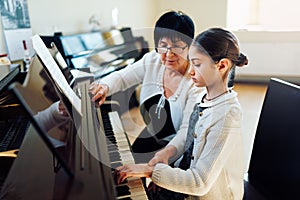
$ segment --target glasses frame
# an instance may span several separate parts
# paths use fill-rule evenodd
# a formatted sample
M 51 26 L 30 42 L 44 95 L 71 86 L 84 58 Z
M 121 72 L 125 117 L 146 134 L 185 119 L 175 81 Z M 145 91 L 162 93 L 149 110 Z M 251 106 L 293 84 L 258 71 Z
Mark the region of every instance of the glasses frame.
M 187 45 L 184 47 L 155 47 L 156 52 L 160 54 L 165 54 L 169 51 L 168 50 L 173 53 L 176 54 L 182 54 L 184 50 L 185 49 L 189 46 Z M 177 52 L 175 51 L 174 53 L 174 48 L 179 49 L 181 49 L 181 52 Z M 163 50 L 163 52 L 159 52 L 159 49 Z

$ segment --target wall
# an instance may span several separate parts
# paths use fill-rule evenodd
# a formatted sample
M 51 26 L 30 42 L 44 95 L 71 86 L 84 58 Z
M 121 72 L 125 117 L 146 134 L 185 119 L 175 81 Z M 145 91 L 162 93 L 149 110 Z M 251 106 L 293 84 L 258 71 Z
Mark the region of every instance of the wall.
M 101 21 L 101 24 L 104 29 L 111 25 L 111 10 L 116 7 L 119 9 L 119 25 L 132 27 L 135 35 L 142 35 L 148 40 L 150 45 L 152 45 L 152 27 L 159 16 L 167 10 L 181 10 L 191 16 L 195 23 L 196 27 L 196 34 L 210 27 L 215 26 L 225 27 L 226 23 L 226 13 L 227 1 L 211 0 L 145 0 L 109 0 L 111 1 L 97 0 L 76 1 L 70 0 L 51 0 L 46 1 L 36 0 L 28 0 L 29 12 L 33 34 L 39 34 L 52 35 L 54 31 L 61 31 L 65 34 L 89 31 L 91 28 L 88 22 L 89 17 L 93 14 L 98 15 Z M 235 32 L 239 39 L 241 44 L 241 50 L 247 54 L 250 62 L 248 67 L 237 69 L 237 79 L 241 80 L 245 78 L 251 80 L 258 78 L 272 76 L 289 76 L 300 77 L 300 63 L 297 61 L 299 53 L 300 41 L 300 32 L 252 32 L 242 31 L 240 32 Z M 5 53 L 4 42 L 1 29 L 0 34 L 0 54 Z
M 89 31 L 91 28 L 88 23 L 89 17 L 95 13 L 100 18 L 102 27 L 107 29 L 111 24 L 111 10 L 116 7 L 119 8 L 119 26 L 129 26 L 133 28 L 136 35 L 140 35 L 143 34 L 150 43 L 152 42 L 152 29 L 149 27 L 153 27 L 156 20 L 162 13 L 168 10 L 180 10 L 190 15 L 196 23 L 196 33 L 210 26 L 225 26 L 226 22 L 226 9 L 226 1 L 210 0 L 176 0 L 178 1 L 168 0 L 161 1 L 159 0 L 112 0 L 108 1 L 100 0 L 93 0 L 79 1 L 75 2 L 71 0 L 47 0 L 27 0 L 28 2 L 29 12 L 33 34 L 51 35 L 56 31 L 60 31 L 65 34 Z M 1 23 L 0 24 L 0 54 L 6 52 L 5 49 Z M 218 15 L 212 14 L 212 10 Z
M 269 80 L 269 78 L 274 77 L 285 79 L 285 80 L 300 83 L 300 64 L 298 60 L 300 53 L 300 32 L 254 32 L 240 31 L 235 33 L 240 41 L 241 47 L 241 51 L 245 52 L 249 59 L 249 63 L 246 67 L 240 68 L 236 71 L 237 73 L 236 79 L 239 80 L 244 81 L 265 82 Z
M 28 0 L 29 2 L 31 19 L 33 32 L 40 33 L 58 31 L 63 31 L 64 33 L 68 33 L 85 31 L 89 31 L 91 28 L 88 23 L 89 17 L 94 14 L 99 16 L 102 28 L 108 28 L 112 24 L 111 11 L 115 8 L 119 8 L 119 26 L 124 26 L 137 27 L 152 26 L 152 11 L 155 7 L 155 1 L 143 0 L 112 0 L 108 1 L 102 0 L 94 0 L 80 1 L 66 0 L 63 1 L 55 0 L 45 2 L 38 0 Z M 47 9 L 40 9 L 45 8 Z
M 153 27 L 155 19 L 156 2 L 159 0 L 112 0 L 108 1 L 102 0 L 87 0 L 83 1 L 65 0 L 27 0 L 28 4 L 29 14 L 31 22 L 31 26 L 33 34 L 50 35 L 57 31 L 60 31 L 66 34 L 90 31 L 92 27 L 88 23 L 90 17 L 94 14 L 98 16 L 101 22 L 102 29 L 106 29 L 110 27 L 112 23 L 111 13 L 112 9 L 117 8 L 119 9 L 119 26 L 129 26 L 135 29 L 140 29 L 146 27 Z M 6 53 L 3 36 L 2 25 L 0 22 L 0 53 Z
M 175 0 L 177 1 L 171 0 L 162 0 L 164 1 L 159 1 L 158 6 L 158 10 L 162 13 L 168 10 L 179 10 L 189 15 L 194 20 L 196 28 L 196 33 L 198 33 L 209 27 L 216 26 L 222 26 L 222 27 L 226 26 L 226 13 L 227 1 L 213 0 Z
M 263 82 L 268 81 L 270 77 L 277 77 L 296 82 L 300 82 L 300 63 L 297 61 L 300 54 L 300 32 L 268 32 L 258 31 L 254 32 L 240 31 L 235 33 L 240 41 L 241 49 L 248 57 L 250 63 L 246 67 L 240 68 L 236 71 L 237 75 L 236 80 L 245 81 L 254 81 Z M 182 10 L 192 17 L 196 25 L 196 34 L 210 27 L 217 26 L 226 27 L 226 20 L 227 12 L 226 14 L 227 1 L 211 0 L 212 1 L 202 0 L 179 0 L 175 1 L 169 0 L 159 1 L 158 9 L 161 13 L 169 9 Z
M 0 24 L 0 54 L 6 53 L 5 47 L 5 43 L 3 35 L 2 24 L 1 22 Z

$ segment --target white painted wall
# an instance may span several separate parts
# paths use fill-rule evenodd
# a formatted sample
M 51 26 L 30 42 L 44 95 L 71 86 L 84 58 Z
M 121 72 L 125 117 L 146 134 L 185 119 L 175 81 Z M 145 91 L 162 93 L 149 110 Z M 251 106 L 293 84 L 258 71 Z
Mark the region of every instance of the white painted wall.
M 241 51 L 245 53 L 248 57 L 249 61 L 249 65 L 242 68 L 238 68 L 236 78 L 242 80 L 248 80 L 267 81 L 271 77 L 285 78 L 292 81 L 300 82 L 300 65 L 299 61 L 300 51 L 300 32 L 252 32 L 242 31 L 240 32 L 235 32 L 240 41 Z
M 66 34 L 71 33 L 89 31 L 91 28 L 88 23 L 90 16 L 94 14 L 100 17 L 101 24 L 104 29 L 110 27 L 112 23 L 111 11 L 115 8 L 118 8 L 119 12 L 119 26 L 129 26 L 135 28 L 147 26 L 151 26 L 153 21 L 153 10 L 155 10 L 156 4 L 156 0 L 152 1 L 146 0 L 112 0 L 108 1 L 102 0 L 87 0 L 83 1 L 65 0 L 51 0 L 46 1 L 36 0 L 28 0 L 30 16 L 32 25 L 32 29 L 34 33 L 46 33 L 50 34 L 54 31 L 61 31 Z
M 250 61 L 248 67 L 245 67 L 238 70 L 238 75 L 246 75 L 253 76 L 257 75 L 264 76 L 271 76 L 269 75 L 278 76 L 300 76 L 300 67 L 299 63 L 300 49 L 300 43 L 286 43 L 288 42 L 282 43 L 277 42 L 259 43 L 248 43 L 250 42 L 242 44 L 243 51 L 247 52 L 247 57 L 248 55 Z
M 101 22 L 102 29 L 106 29 L 111 26 L 112 22 L 111 12 L 113 8 L 118 8 L 119 12 L 119 26 L 123 27 L 128 26 L 134 29 L 140 29 L 146 27 L 152 27 L 156 18 L 156 9 L 158 0 L 108 0 L 110 1 L 102 0 L 87 0 L 83 1 L 65 0 L 28 0 L 28 7 L 32 30 L 33 34 L 51 35 L 55 32 L 61 31 L 65 34 L 84 32 L 90 31 L 91 27 L 88 22 L 90 17 L 94 14 L 98 16 Z M 5 48 L 2 28 L 2 24 L 0 22 L 0 54 L 6 52 Z
M 87 0 L 83 1 L 65 0 L 28 0 L 29 12 L 33 34 L 51 35 L 56 31 L 60 31 L 64 34 L 83 32 L 89 31 L 91 28 L 88 22 L 89 17 L 94 14 L 99 16 L 103 28 L 105 29 L 111 25 L 111 12 L 113 8 L 119 8 L 119 26 L 123 27 L 127 26 L 132 28 L 136 36 L 142 35 L 148 40 L 150 45 L 152 45 L 152 27 L 159 16 L 166 11 L 171 10 L 180 10 L 190 15 L 194 21 L 196 26 L 196 34 L 210 27 L 217 26 L 225 27 L 226 23 L 226 11 L 227 5 L 226 1 L 214 0 L 122 0 L 112 0 L 108 1 L 100 0 Z M 236 32 L 244 52 L 249 55 L 250 65 L 245 68 L 241 68 L 237 70 L 238 78 L 248 75 L 259 76 L 269 74 L 292 75 L 300 77 L 300 63 L 297 61 L 299 53 L 300 43 L 300 32 L 245 32 Z M 0 54 L 6 52 L 3 39 L 1 23 L 0 24 Z
M 177 1 L 171 0 L 163 0 L 158 2 L 158 9 L 160 13 L 162 13 L 168 10 L 180 10 L 188 14 L 194 20 L 196 28 L 196 33 L 198 33 L 209 27 L 216 26 L 226 26 L 226 13 L 227 1 L 213 0 L 175 0 Z

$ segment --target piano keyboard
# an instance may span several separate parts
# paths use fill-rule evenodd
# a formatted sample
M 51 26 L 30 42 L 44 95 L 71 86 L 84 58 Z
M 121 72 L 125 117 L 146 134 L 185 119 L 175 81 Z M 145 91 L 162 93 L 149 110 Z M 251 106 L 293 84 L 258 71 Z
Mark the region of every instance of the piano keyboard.
M 5 129 L 1 130 L 0 131 L 0 152 L 16 149 L 20 148 L 22 142 L 28 127 L 29 127 L 29 119 L 28 119 L 24 117 L 20 116 L 13 120 L 8 120 L 3 128 Z
M 135 163 L 130 147 L 129 141 L 123 127 L 121 120 L 117 111 L 112 111 L 110 112 L 102 112 L 101 116 L 106 137 L 109 156 L 110 158 L 111 166 L 112 170 L 119 166 L 127 164 L 133 164 Z M 130 177 L 123 183 L 116 186 L 117 199 L 125 200 L 129 199 L 138 200 L 143 200 L 148 199 L 144 187 L 140 178 Z
M 135 162 L 133 157 L 128 139 L 122 124 L 121 120 L 117 111 L 110 111 L 113 109 L 102 109 L 104 108 L 112 106 L 107 104 L 98 109 L 95 109 L 95 105 L 88 102 L 89 101 L 91 102 L 89 94 L 87 94 L 89 84 L 85 83 L 81 84 L 77 83 L 80 88 L 81 98 L 82 104 L 83 116 L 85 124 L 87 124 L 87 121 L 94 121 L 94 119 L 86 119 L 95 115 L 100 125 L 100 131 L 104 130 L 108 156 L 112 171 L 112 175 L 115 168 L 127 164 L 134 164 Z M 125 200 L 148 200 L 144 187 L 140 178 L 131 177 L 127 179 L 124 183 L 117 185 L 115 182 L 114 185 L 116 195 L 116 199 Z M 91 134 L 94 128 L 90 127 L 94 125 L 90 122 L 87 128 L 89 134 L 87 136 Z M 91 108 L 84 108 L 86 107 L 93 107 Z M 94 111 L 95 113 L 91 112 Z

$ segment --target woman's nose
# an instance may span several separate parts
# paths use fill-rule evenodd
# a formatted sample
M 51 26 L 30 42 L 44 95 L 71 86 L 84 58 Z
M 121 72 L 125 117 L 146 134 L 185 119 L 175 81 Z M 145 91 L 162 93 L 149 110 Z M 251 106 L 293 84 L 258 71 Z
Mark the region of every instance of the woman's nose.
M 170 48 L 168 48 L 166 54 L 166 56 L 171 56 L 175 54 L 175 52 L 174 54 Z

